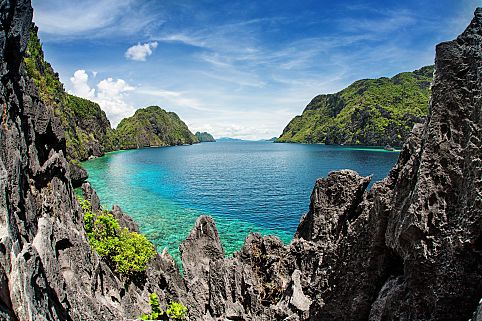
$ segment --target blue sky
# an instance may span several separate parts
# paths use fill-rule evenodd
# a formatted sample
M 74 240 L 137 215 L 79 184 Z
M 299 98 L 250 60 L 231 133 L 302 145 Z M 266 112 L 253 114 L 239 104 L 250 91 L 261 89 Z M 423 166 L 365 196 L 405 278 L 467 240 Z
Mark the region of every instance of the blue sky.
M 106 112 L 114 127 L 124 117 L 132 115 L 137 108 L 155 105 L 177 113 L 193 131 L 209 131 L 216 137 L 227 136 L 248 139 L 277 137 L 291 118 L 300 113 L 311 99 L 318 94 L 339 91 L 357 79 L 391 76 L 403 71 L 409 71 L 433 63 L 435 44 L 452 39 L 462 32 L 471 19 L 475 8 L 482 5 L 482 0 L 332 1 L 284 1 L 123 0 L 33 0 L 34 20 L 40 28 L 40 36 L 47 59 L 59 74 L 69 92 L 97 101 Z

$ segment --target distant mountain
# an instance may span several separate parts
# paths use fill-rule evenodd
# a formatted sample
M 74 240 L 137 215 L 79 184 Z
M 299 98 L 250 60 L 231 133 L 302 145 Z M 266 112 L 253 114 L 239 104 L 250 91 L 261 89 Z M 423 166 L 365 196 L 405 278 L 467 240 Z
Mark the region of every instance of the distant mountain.
M 423 121 L 428 112 L 428 105 L 430 94 L 430 85 L 432 81 L 434 66 L 427 66 L 415 71 L 401 73 L 391 78 L 367 79 L 357 81 L 336 94 L 319 95 L 310 102 L 301 115 L 292 119 L 276 142 L 318 143 L 377 146 L 401 146 L 409 134 L 414 124 Z
M 279 138 L 277 137 L 271 137 L 273 138 L 262 140 L 264 141 L 273 142 L 277 140 Z
M 246 141 L 241 139 L 236 138 L 224 137 L 222 137 L 217 139 L 218 142 L 239 142 Z
M 197 138 L 199 142 L 216 142 L 212 135 L 206 132 L 196 132 L 195 135 Z
M 168 112 L 157 106 L 152 106 L 142 109 L 138 109 L 132 117 L 124 118 L 119 124 L 116 129 L 116 135 L 118 139 L 119 149 L 129 149 L 153 146 L 168 146 L 199 143 L 197 137 L 190 132 L 186 124 L 173 112 Z

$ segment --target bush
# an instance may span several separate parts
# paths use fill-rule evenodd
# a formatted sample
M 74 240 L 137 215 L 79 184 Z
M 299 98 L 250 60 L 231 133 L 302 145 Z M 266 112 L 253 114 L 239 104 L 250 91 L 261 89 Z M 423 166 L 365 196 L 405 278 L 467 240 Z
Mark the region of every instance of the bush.
M 152 293 L 149 297 L 151 309 L 151 314 L 143 314 L 140 318 L 143 320 L 159 320 L 160 317 L 164 314 L 160 308 L 160 303 L 159 305 L 158 297 L 156 293 Z
M 154 246 L 147 239 L 144 235 L 133 232 L 129 232 L 127 228 L 121 228 L 119 223 L 111 214 L 106 211 L 100 211 L 97 213 L 92 212 L 92 207 L 88 200 L 80 200 L 80 204 L 84 212 L 84 227 L 91 245 L 100 256 L 106 259 L 109 264 L 114 267 L 116 272 L 123 274 L 127 276 L 131 276 L 136 273 L 145 271 L 147 265 L 156 252 Z
M 168 305 L 168 308 L 166 312 L 170 319 L 178 321 L 182 321 L 186 320 L 188 309 L 181 303 L 175 301 L 171 301 Z
M 150 300 L 151 312 L 150 314 L 144 314 L 139 318 L 142 320 L 166 320 L 166 315 L 169 320 L 176 321 L 183 321 L 187 320 L 187 316 L 188 310 L 183 304 L 175 301 L 170 301 L 167 307 L 166 314 L 160 309 L 160 305 L 158 299 L 157 293 L 152 293 L 149 297 Z

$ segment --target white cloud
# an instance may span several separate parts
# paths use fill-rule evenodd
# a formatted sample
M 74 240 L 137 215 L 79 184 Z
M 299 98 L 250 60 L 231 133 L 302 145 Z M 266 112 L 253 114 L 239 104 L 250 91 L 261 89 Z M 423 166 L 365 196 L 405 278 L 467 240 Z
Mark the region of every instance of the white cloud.
M 98 92 L 95 99 L 96 101 L 106 113 L 111 121 L 113 126 L 115 126 L 125 117 L 130 115 L 135 109 L 135 108 L 126 102 L 126 94 L 129 92 L 134 90 L 135 88 L 127 84 L 124 80 L 120 79 L 115 80 L 112 78 L 108 78 L 101 81 L 97 84 Z
M 196 99 L 188 97 L 185 93 L 181 92 L 172 91 L 161 89 L 155 89 L 146 87 L 136 90 L 136 93 L 140 95 L 146 95 L 160 98 L 163 100 L 157 104 L 166 102 L 168 106 L 185 107 L 195 110 L 202 111 L 211 111 L 210 109 L 202 107 L 200 102 Z
M 89 99 L 94 97 L 95 95 L 95 89 L 91 88 L 88 84 L 88 79 L 89 77 L 85 70 L 77 70 L 74 74 L 70 79 L 71 82 L 73 87 L 73 91 L 71 93 L 75 94 L 75 95 Z
M 79 0 L 67 4 L 65 0 L 33 0 L 34 14 L 34 20 L 43 35 L 43 41 L 61 41 L 65 39 L 82 38 L 123 37 L 135 34 L 163 24 L 162 13 L 152 10 L 150 2 L 140 2 L 133 0 Z
M 129 85 L 125 80 L 109 78 L 102 80 L 96 85 L 97 89 L 91 88 L 88 83 L 89 77 L 85 70 L 77 70 L 70 79 L 73 89 L 70 93 L 84 98 L 92 100 L 99 104 L 102 109 L 106 112 L 107 116 L 111 122 L 112 126 L 116 127 L 122 118 L 128 116 L 134 112 L 135 108 L 126 101 L 127 94 L 135 89 L 134 87 Z
M 151 43 L 147 43 L 141 44 L 139 43 L 127 49 L 125 53 L 125 57 L 128 59 L 138 61 L 145 61 L 147 56 L 150 56 L 153 52 L 154 49 L 158 47 L 158 42 L 149 42 Z

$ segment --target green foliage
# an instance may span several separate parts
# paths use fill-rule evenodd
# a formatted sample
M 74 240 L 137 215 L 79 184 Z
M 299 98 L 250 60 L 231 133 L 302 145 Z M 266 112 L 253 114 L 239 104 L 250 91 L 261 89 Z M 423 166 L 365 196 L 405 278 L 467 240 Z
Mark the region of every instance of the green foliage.
M 170 320 L 175 321 L 183 321 L 187 320 L 188 313 L 188 309 L 182 303 L 174 301 L 170 301 L 167 307 L 166 314 L 161 310 L 158 297 L 156 293 L 151 293 L 149 299 L 151 310 L 151 314 L 144 314 L 139 318 L 142 320 L 164 320 L 166 315 Z
M 315 97 L 305 109 L 301 116 L 296 116 L 286 127 L 277 142 L 287 142 L 310 143 L 379 145 L 383 146 L 387 144 L 394 146 L 400 146 L 409 134 L 414 123 L 420 121 L 427 115 L 431 81 L 433 72 L 433 66 L 427 66 L 413 72 L 400 73 L 392 78 L 367 79 L 357 81 L 336 94 L 322 95 Z
M 145 236 L 134 232 L 130 232 L 125 228 L 121 228 L 118 221 L 111 214 L 106 211 L 93 212 L 92 207 L 88 200 L 81 200 L 79 201 L 84 213 L 84 227 L 90 243 L 93 249 L 102 257 L 106 259 L 108 263 L 114 267 L 116 272 L 120 273 L 129 277 L 136 273 L 145 271 L 147 265 L 156 252 L 154 246 L 149 242 Z
M 212 135 L 206 132 L 196 132 L 195 135 L 199 141 L 200 142 L 215 142 L 215 140 Z
M 44 60 L 44 56 L 41 43 L 37 36 L 38 27 L 32 26 L 32 31 L 30 35 L 24 60 L 25 67 L 28 74 L 33 80 L 39 89 L 40 96 L 43 102 L 50 105 L 57 105 L 62 98 L 64 91 L 63 86 L 59 79 L 58 75 L 53 70 L 50 64 Z
M 42 102 L 46 105 L 53 107 L 56 114 L 60 119 L 65 132 L 67 156 L 69 160 L 86 160 L 93 152 L 92 146 L 98 145 L 97 149 L 105 152 L 118 149 L 114 133 L 105 114 L 101 109 L 99 105 L 89 100 L 74 96 L 66 93 L 59 79 L 58 75 L 47 61 L 45 61 L 42 46 L 37 35 L 38 29 L 33 24 L 24 61 L 25 68 L 29 76 L 35 83 L 38 89 Z
M 170 146 L 177 145 L 198 143 L 198 139 L 191 133 L 185 123 L 174 113 L 166 111 L 157 106 L 151 106 L 143 109 L 138 109 L 132 117 L 124 118 L 117 127 L 116 132 L 120 148 L 124 149 L 139 148 L 153 146 Z
M 166 312 L 166 313 L 171 320 L 182 321 L 186 320 L 188 311 L 187 307 L 186 307 L 181 303 L 175 301 L 171 301 L 168 305 Z
M 149 297 L 149 300 L 151 308 L 151 313 L 149 314 L 143 314 L 140 318 L 143 320 L 160 320 L 160 319 L 164 313 L 163 312 L 160 308 L 158 297 L 156 293 L 151 293 Z
M 159 302 L 158 297 L 156 293 L 152 293 L 149 297 L 151 309 L 152 314 L 153 313 L 162 314 L 162 311 L 161 311 Z

